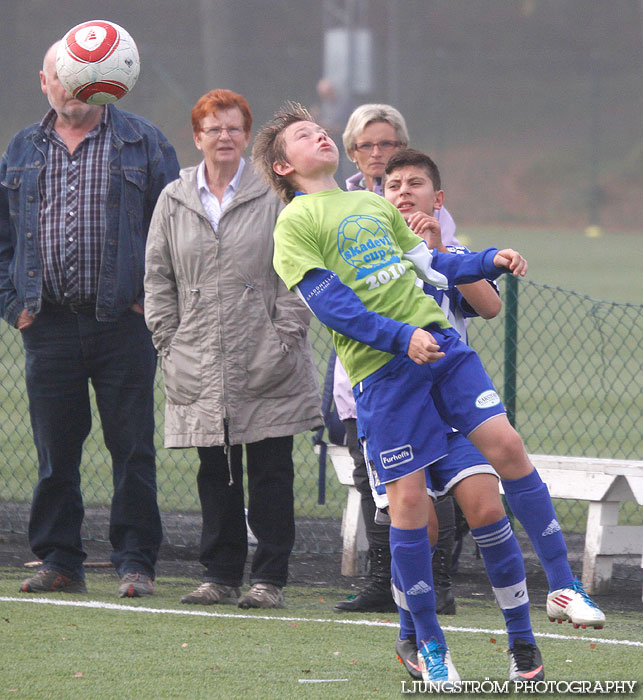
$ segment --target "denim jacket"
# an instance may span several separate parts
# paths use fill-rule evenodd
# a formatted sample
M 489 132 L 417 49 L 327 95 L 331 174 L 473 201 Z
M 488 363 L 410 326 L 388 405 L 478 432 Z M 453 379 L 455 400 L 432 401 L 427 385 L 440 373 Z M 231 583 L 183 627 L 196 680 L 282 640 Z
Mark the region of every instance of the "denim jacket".
M 145 247 L 149 224 L 156 201 L 164 186 L 178 177 L 179 164 L 173 147 L 155 126 L 143 118 L 108 105 L 110 112 L 112 135 L 109 158 L 110 170 L 106 208 L 106 226 L 101 259 L 97 293 L 96 318 L 105 321 L 114 320 L 135 302 L 143 303 Z M 21 131 L 13 137 L 0 161 L 0 315 L 13 327 L 23 308 L 34 314 L 40 312 L 43 280 L 38 233 L 40 201 L 39 196 L 39 178 L 46 164 L 49 142 L 39 124 L 34 124 Z

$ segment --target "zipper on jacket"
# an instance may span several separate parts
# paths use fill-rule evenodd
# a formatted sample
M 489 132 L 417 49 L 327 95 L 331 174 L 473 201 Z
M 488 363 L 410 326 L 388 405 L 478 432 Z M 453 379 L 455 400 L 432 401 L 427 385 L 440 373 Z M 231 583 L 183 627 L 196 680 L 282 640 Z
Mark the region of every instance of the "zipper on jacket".
M 190 309 L 194 308 L 198 302 L 200 297 L 200 289 L 198 288 L 192 288 L 191 290 L 190 288 L 191 300 L 191 304 Z
M 228 427 L 229 421 L 227 417 L 224 417 L 224 454 L 226 455 L 229 473 L 229 481 L 228 486 L 232 486 L 234 483 L 232 471 L 232 453 L 231 446 L 229 443 L 228 431 Z

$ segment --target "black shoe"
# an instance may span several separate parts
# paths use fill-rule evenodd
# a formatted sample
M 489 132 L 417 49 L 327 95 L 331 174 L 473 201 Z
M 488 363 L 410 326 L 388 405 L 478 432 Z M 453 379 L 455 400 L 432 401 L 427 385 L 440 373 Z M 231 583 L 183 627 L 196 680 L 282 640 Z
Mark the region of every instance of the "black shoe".
M 396 638 L 395 647 L 398 660 L 403 664 L 412 678 L 416 680 L 422 680 L 422 674 L 418 664 L 416 639 L 413 635 L 412 637 L 405 639 Z
M 368 584 L 358 595 L 351 599 L 338 602 L 334 607 L 335 612 L 397 612 L 397 607 L 393 599 L 389 585 L 383 585 L 379 580 L 371 580 Z
M 509 681 L 521 681 L 525 680 L 534 681 L 539 681 L 545 678 L 544 668 L 540 651 L 535 644 L 532 644 L 516 638 L 512 649 L 507 650 L 510 661 L 509 676 Z
M 436 611 L 438 614 L 451 615 L 456 615 L 456 607 L 452 587 L 451 566 L 452 562 L 451 545 L 449 542 L 447 547 L 436 546 L 432 561 L 434 582 L 436 599 Z
M 454 598 L 452 589 L 450 586 L 446 588 L 438 585 L 436 588 L 436 613 L 446 615 L 456 615 L 456 603 Z

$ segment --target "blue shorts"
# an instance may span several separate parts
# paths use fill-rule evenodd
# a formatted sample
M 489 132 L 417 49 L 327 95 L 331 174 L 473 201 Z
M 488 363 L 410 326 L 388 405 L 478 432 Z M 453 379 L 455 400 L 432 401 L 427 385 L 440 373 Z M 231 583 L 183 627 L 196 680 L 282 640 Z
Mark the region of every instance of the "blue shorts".
M 380 483 L 385 484 L 427 467 L 448 454 L 447 437 L 452 426 L 466 436 L 490 418 L 506 413 L 504 407 L 476 353 L 462 341 L 455 329 L 430 329 L 446 356 L 436 362 L 420 365 L 415 363 L 406 355 L 397 355 L 385 365 L 353 387 L 357 408 L 359 436 L 365 440 L 368 457 Z
M 449 492 L 457 483 L 470 476 L 477 474 L 490 474 L 498 476 L 494 469 L 472 443 L 459 432 L 451 432 L 446 435 L 448 454 L 432 464 L 425 470 L 427 491 L 434 500 Z M 371 460 L 366 460 L 367 469 L 372 492 L 377 507 L 382 509 L 389 506 L 385 485 L 379 481 L 377 474 L 373 469 Z

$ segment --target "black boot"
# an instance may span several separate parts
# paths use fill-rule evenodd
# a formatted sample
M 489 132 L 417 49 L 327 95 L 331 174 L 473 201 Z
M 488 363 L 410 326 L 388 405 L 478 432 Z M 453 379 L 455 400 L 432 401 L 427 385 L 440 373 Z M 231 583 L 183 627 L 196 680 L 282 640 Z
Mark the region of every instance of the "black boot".
M 433 574 L 436 599 L 436 611 L 438 614 L 453 615 L 457 612 L 452 589 L 452 557 L 455 534 L 455 523 L 454 500 L 450 495 L 438 500 L 435 505 L 435 509 L 439 525 L 438 539 L 433 556 Z
M 368 556 L 370 563 L 370 577 L 366 586 L 358 595 L 351 599 L 338 602 L 333 609 L 338 612 L 394 612 L 398 610 L 393 600 L 390 586 L 391 574 L 391 557 L 389 548 L 368 549 Z
M 456 605 L 452 588 L 451 565 L 451 549 L 436 549 L 433 556 L 433 571 L 436 599 L 436 611 L 438 614 L 451 615 L 456 615 Z

